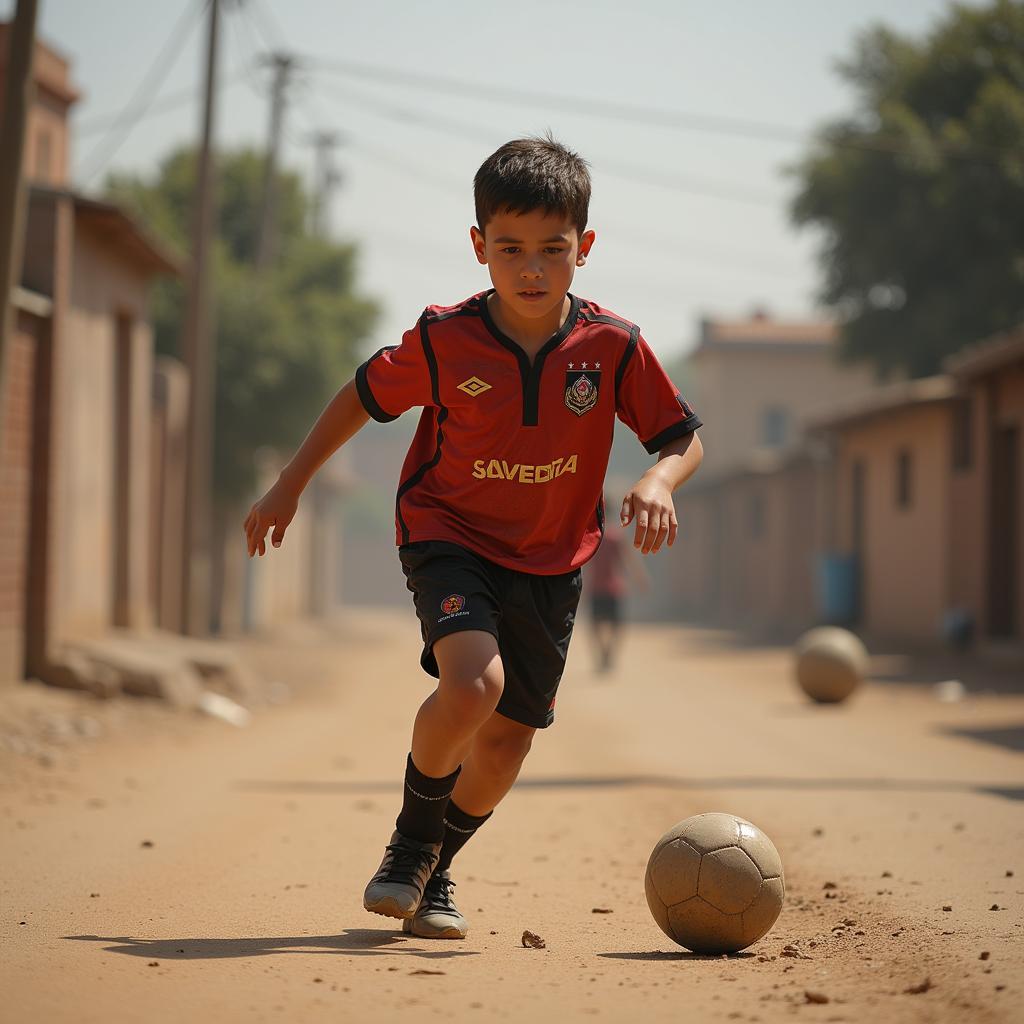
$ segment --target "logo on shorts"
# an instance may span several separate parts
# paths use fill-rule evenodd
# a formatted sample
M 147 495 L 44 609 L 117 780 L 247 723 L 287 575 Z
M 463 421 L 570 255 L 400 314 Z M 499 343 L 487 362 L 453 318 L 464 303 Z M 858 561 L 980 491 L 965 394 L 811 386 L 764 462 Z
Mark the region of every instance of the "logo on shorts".
M 453 594 L 444 599 L 441 603 L 441 610 L 444 615 L 448 616 L 456 614 L 462 610 L 465 604 L 466 599 L 463 595 Z
M 601 373 L 599 363 L 595 363 L 592 368 L 588 368 L 588 364 L 583 362 L 580 369 L 575 369 L 575 364 L 570 363 L 566 372 L 565 405 L 579 417 L 593 409 L 597 404 Z

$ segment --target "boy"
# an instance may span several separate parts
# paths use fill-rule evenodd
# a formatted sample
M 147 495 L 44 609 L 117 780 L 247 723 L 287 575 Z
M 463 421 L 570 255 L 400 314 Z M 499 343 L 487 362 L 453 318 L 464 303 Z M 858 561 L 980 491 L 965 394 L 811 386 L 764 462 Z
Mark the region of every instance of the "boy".
M 700 466 L 702 448 L 694 432 L 702 423 L 674 388 L 635 326 L 568 292 L 577 267 L 584 267 L 596 237 L 587 225 L 590 183 L 586 162 L 550 138 L 509 141 L 485 161 L 474 179 L 477 225 L 469 231 L 477 260 L 488 267 L 493 288 L 450 308 L 428 307 L 399 345 L 373 354 L 332 400 L 274 486 L 253 507 L 244 523 L 250 557 L 265 554 L 265 533 L 279 547 L 303 489 L 325 460 L 371 418 L 388 422 L 415 405 L 424 408 L 403 468 L 396 503 L 398 552 L 424 636 L 421 666 L 439 681 L 416 714 L 400 815 L 380 867 L 365 889 L 364 908 L 402 921 L 404 930 L 425 938 L 464 938 L 469 926 L 453 901 L 449 864 L 513 785 L 537 729 L 550 726 L 580 593 L 581 567 L 595 552 L 605 528 L 602 489 L 617 413 L 659 461 L 626 494 L 619 517 L 623 527 L 635 521 L 634 545 L 646 555 L 674 542 L 677 524 L 671 493 Z

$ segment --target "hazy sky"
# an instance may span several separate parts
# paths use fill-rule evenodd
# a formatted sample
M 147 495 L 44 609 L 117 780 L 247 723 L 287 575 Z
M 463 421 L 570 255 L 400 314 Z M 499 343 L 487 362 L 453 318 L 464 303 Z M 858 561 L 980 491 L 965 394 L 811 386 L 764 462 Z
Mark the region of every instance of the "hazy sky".
M 850 54 L 855 35 L 878 21 L 915 36 L 929 31 L 949 6 L 944 0 L 528 0 L 502 5 L 473 0 L 357 3 L 321 0 L 222 0 L 225 10 L 217 136 L 224 145 L 264 145 L 268 123 L 267 71 L 240 72 L 270 48 L 286 49 L 305 59 L 290 91 L 284 163 L 310 175 L 312 163 L 308 137 L 313 130 L 338 130 L 347 141 L 335 154 L 344 179 L 331 207 L 332 233 L 361 242 L 361 283 L 386 309 L 372 347 L 395 342 L 427 303 L 453 303 L 490 283 L 469 250 L 473 174 L 486 155 L 509 138 L 550 130 L 591 161 L 595 186 L 590 219 L 599 239 L 573 290 L 640 324 L 657 351 L 670 358 L 693 344 L 700 315 L 744 315 L 757 304 L 779 315 L 806 315 L 814 310 L 816 238 L 790 227 L 787 210 L 794 185 L 782 172 L 805 152 L 813 127 L 853 109 L 853 94 L 834 72 L 835 61 Z M 173 146 L 196 139 L 199 123 L 198 98 L 161 111 L 161 97 L 198 89 L 203 38 L 202 0 L 41 0 L 40 35 L 72 59 L 73 78 L 83 95 L 75 113 L 74 168 L 80 187 L 98 189 L 108 169 L 148 172 Z M 102 123 L 130 103 L 180 25 L 190 32 L 150 111 L 110 157 L 120 134 L 106 135 Z M 691 116 L 681 127 L 610 116 L 616 103 Z M 604 104 L 595 111 L 536 98 L 536 94 Z M 372 69 L 425 76 L 422 81 L 387 81 Z M 429 77 L 465 82 L 464 89 L 436 88 Z M 13 0 L 0 0 L 0 15 L 10 17 Z M 348 63 L 349 74 L 329 66 Z

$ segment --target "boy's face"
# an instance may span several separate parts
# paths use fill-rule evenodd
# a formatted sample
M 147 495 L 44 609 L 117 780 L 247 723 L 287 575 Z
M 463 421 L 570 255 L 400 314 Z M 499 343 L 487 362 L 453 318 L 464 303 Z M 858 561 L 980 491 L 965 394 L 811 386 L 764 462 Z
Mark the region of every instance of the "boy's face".
M 501 303 L 508 311 L 530 320 L 561 314 L 564 298 L 571 285 L 576 267 L 583 266 L 595 238 L 594 232 L 589 230 L 580 235 L 575 224 L 567 217 L 538 209 L 525 213 L 501 213 L 493 215 L 482 232 L 477 226 L 470 229 L 477 261 L 488 266 L 490 277 Z

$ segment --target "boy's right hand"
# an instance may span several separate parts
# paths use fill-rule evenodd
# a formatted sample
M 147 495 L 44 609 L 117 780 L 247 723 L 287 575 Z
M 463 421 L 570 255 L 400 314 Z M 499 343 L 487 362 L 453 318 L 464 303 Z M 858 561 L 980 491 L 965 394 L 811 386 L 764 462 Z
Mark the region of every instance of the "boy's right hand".
M 280 477 L 272 488 L 252 506 L 244 525 L 247 540 L 248 554 L 250 558 L 258 552 L 261 557 L 266 553 L 265 535 L 268 529 L 273 528 L 271 539 L 273 546 L 279 547 L 283 540 L 286 529 L 297 511 L 299 494 Z

